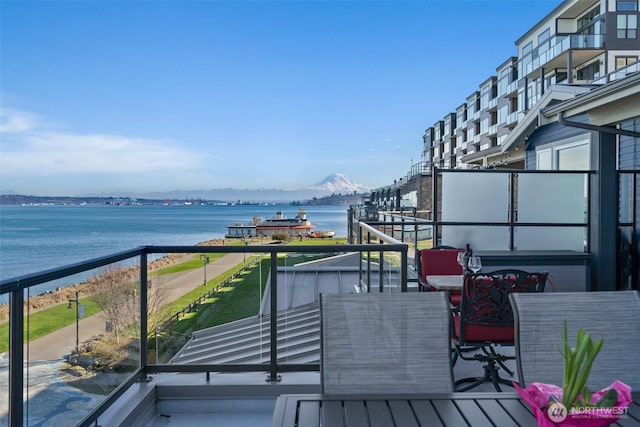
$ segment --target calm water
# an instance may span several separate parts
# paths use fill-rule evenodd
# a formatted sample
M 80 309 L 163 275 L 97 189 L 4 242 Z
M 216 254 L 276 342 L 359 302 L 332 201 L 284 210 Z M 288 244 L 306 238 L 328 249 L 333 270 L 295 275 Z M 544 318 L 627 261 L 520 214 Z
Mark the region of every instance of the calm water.
M 251 206 L 104 206 L 0 206 L 0 279 L 7 279 L 146 245 L 194 245 L 200 242 L 224 237 L 228 225 L 238 222 L 248 223 L 256 214 L 264 219 L 274 217 L 277 210 L 282 210 L 287 218 L 294 218 L 299 207 L 286 205 Z M 302 206 L 307 212 L 308 219 L 315 225 L 317 230 L 334 230 L 337 236 L 347 236 L 347 206 Z

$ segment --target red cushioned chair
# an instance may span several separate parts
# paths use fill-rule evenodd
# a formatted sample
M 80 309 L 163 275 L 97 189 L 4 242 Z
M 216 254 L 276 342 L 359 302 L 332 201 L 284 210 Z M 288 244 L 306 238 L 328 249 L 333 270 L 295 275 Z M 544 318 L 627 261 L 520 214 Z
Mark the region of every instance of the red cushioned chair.
M 420 250 L 418 258 L 418 266 L 419 276 L 418 281 L 419 287 L 419 291 L 425 291 L 436 290 L 427 284 L 426 277 L 429 275 L 462 275 L 463 271 L 462 267 L 457 261 L 457 257 L 458 253 L 464 253 L 465 249 L 460 249 L 447 246 L 438 246 L 433 248 Z M 455 309 L 460 305 L 461 299 L 461 291 L 449 291 L 451 304 Z
M 453 316 L 453 341 L 455 348 L 454 361 L 458 357 L 465 360 L 476 360 L 484 363 L 484 376 L 477 378 L 466 378 L 455 381 L 456 391 L 467 391 L 485 382 L 491 382 L 497 391 L 501 391 L 500 384 L 512 385 L 512 381 L 502 379 L 498 372 L 501 366 L 511 377 L 513 373 L 503 362 L 516 357 L 496 353 L 495 345 L 514 345 L 514 318 L 508 295 L 513 292 L 543 292 L 548 273 L 532 273 L 519 270 L 502 270 L 493 272 L 469 274 L 465 275 L 459 311 Z M 475 347 L 478 352 L 472 356 L 465 356 L 469 351 L 469 347 Z
M 462 266 L 457 263 L 457 254 L 461 252 L 464 253 L 465 249 L 458 249 L 446 246 L 439 246 L 433 248 L 420 250 L 418 254 L 418 267 L 419 275 L 418 282 L 420 291 L 434 290 L 426 281 L 427 275 L 462 275 Z

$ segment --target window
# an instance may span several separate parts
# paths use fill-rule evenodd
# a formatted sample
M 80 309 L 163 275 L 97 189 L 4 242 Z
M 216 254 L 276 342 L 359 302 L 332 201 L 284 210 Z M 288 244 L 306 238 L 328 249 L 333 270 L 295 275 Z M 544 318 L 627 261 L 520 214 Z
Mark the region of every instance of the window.
M 509 105 L 505 105 L 498 109 L 498 116 L 497 120 L 498 124 L 503 124 L 507 122 L 508 116 Z
M 549 49 L 550 45 L 550 31 L 551 30 L 547 29 L 545 31 L 541 33 L 538 37 L 538 53 L 540 54 L 544 52 Z
M 557 169 L 562 170 L 589 170 L 589 144 L 581 144 L 567 147 L 561 147 L 557 149 Z
M 592 63 L 581 69 L 577 73 L 577 80 L 593 80 L 600 77 L 600 61 L 596 61 Z
M 637 27 L 638 29 L 637 15 L 633 14 L 621 14 L 617 16 L 617 39 L 635 39 L 637 36 Z
M 638 61 L 638 57 L 636 56 L 616 56 L 615 59 L 615 68 L 616 70 L 627 67 L 627 66 L 632 64 Z
M 556 71 L 556 83 L 560 83 L 566 80 L 567 80 L 567 72 L 565 71 Z
M 490 91 L 491 87 L 489 85 L 485 85 L 485 86 L 481 88 L 481 92 L 480 107 L 481 110 L 488 108 L 490 100 L 491 100 L 490 95 Z
M 578 29 L 577 34 L 585 34 L 584 30 L 588 31 L 585 33 L 591 33 L 587 29 L 590 25 L 594 23 L 600 14 L 600 10 L 598 6 L 587 13 L 578 19 L 577 26 Z
M 552 170 L 552 151 L 549 149 L 545 150 L 537 151 L 537 165 L 536 170 Z
M 617 1 L 616 4 L 616 11 L 637 11 L 638 9 L 638 1 Z
M 488 133 L 489 125 L 489 117 L 482 119 L 480 123 L 480 134 L 484 134 Z
M 511 73 L 510 74 L 510 69 L 506 68 L 508 69 L 503 69 L 500 73 L 498 83 L 498 96 L 502 96 L 506 94 L 507 92 L 508 85 L 510 84 L 509 78 Z
M 589 147 L 589 141 L 584 139 L 580 139 L 569 142 L 565 142 L 549 148 L 544 148 L 536 150 L 536 169 L 541 170 L 590 170 Z

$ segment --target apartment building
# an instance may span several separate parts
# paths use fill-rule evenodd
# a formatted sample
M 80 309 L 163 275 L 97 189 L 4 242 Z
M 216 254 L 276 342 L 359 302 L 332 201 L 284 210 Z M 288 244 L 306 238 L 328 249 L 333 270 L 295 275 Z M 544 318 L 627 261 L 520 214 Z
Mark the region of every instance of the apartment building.
M 442 168 L 506 167 L 513 168 L 539 168 L 551 168 L 553 163 L 547 154 L 538 154 L 528 142 L 534 132 L 549 121 L 539 120 L 541 110 L 560 101 L 565 101 L 640 70 L 640 36 L 638 32 L 639 5 L 637 0 L 567 0 L 554 9 L 542 20 L 516 41 L 517 55 L 510 57 L 497 67 L 495 75 L 489 77 L 478 86 L 455 111 L 447 114 L 426 130 L 423 137 L 423 171 L 435 166 Z M 587 150 L 574 142 L 576 156 L 583 155 Z

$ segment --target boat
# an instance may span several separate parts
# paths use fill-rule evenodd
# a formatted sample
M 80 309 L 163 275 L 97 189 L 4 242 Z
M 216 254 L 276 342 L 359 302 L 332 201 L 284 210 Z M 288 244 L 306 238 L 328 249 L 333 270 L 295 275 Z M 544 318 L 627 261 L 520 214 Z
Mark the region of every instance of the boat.
M 295 218 L 287 218 L 282 211 L 276 211 L 275 217 L 262 220 L 258 217 L 254 217 L 250 224 L 236 223 L 227 227 L 227 232 L 226 237 L 233 238 L 258 237 L 268 237 L 279 234 L 285 234 L 292 237 L 297 237 L 308 236 L 315 227 L 308 219 L 305 210 L 299 209 Z

